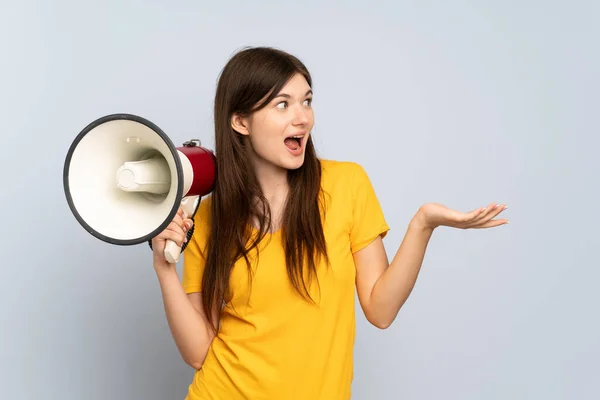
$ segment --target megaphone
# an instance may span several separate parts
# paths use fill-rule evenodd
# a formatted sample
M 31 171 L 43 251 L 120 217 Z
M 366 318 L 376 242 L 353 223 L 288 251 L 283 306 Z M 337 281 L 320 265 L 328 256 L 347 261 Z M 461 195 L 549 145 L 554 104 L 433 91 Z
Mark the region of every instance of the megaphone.
M 159 127 L 145 118 L 136 115 L 121 113 L 101 117 L 87 125 L 76 137 L 69 148 L 64 165 L 63 180 L 64 191 L 71 211 L 83 228 L 95 237 L 110 244 L 121 245 L 133 245 L 149 241 L 165 229 L 174 218 L 180 206 L 186 217 L 193 217 L 202 198 L 214 189 L 216 170 L 216 159 L 213 152 L 203 147 L 198 139 L 190 140 L 177 147 Z M 171 264 L 178 261 L 182 249 L 174 242 L 169 240 L 165 248 L 165 257 Z

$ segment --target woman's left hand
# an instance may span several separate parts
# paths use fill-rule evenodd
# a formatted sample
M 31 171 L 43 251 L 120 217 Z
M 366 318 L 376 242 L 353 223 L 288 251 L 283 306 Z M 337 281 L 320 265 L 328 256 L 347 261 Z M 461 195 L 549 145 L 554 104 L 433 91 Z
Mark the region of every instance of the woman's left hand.
M 469 212 L 463 212 L 450 209 L 442 204 L 434 203 L 429 203 L 422 206 L 417 214 L 416 219 L 423 223 L 426 228 L 430 229 L 434 229 L 440 226 L 445 226 L 463 229 L 476 229 L 497 227 L 508 223 L 508 219 L 493 219 L 508 207 L 503 204 L 493 203 L 486 207 L 477 209 Z

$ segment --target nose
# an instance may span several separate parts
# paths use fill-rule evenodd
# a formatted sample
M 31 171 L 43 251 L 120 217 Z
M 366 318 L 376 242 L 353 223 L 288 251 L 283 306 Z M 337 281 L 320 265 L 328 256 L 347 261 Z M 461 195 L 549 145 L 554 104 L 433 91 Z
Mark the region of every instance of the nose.
M 295 113 L 294 111 L 293 125 L 305 125 L 309 123 L 310 119 L 309 110 L 305 109 L 301 104 L 300 106 L 296 108 Z

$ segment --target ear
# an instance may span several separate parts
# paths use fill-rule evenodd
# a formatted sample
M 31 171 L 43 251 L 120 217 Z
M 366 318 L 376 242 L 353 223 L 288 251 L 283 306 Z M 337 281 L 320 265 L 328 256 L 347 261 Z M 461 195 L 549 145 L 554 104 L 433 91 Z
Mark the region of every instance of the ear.
M 249 135 L 248 123 L 248 119 L 243 117 L 238 114 L 234 114 L 231 119 L 231 125 L 234 131 L 238 132 L 240 134 L 245 135 Z

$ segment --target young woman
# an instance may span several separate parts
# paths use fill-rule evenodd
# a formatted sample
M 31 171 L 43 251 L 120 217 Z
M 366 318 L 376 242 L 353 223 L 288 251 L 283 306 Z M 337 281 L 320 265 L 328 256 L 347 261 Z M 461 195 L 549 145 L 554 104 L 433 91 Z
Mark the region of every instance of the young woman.
M 389 228 L 373 188 L 363 168 L 356 163 L 318 159 L 310 136 L 313 123 L 311 76 L 304 65 L 294 56 L 272 48 L 249 48 L 235 54 L 224 68 L 218 82 L 214 107 L 217 171 L 216 187 L 211 195 L 203 200 L 193 220 L 177 216 L 169 227 L 153 240 L 154 265 L 161 287 L 167 318 L 175 341 L 184 360 L 197 371 L 188 391 L 187 400 L 224 399 L 323 400 L 350 399 L 353 374 L 353 348 L 355 332 L 355 292 L 368 321 L 381 330 L 390 326 L 415 284 L 429 239 L 436 227 L 487 228 L 506 224 L 506 219 L 493 219 L 506 207 L 495 204 L 466 213 L 449 209 L 439 204 L 425 204 L 417 211 L 393 260 L 389 263 L 382 241 Z M 194 231 L 184 250 L 183 274 L 181 283 L 175 268 L 163 258 L 164 240 L 171 239 L 183 245 L 194 221 Z

